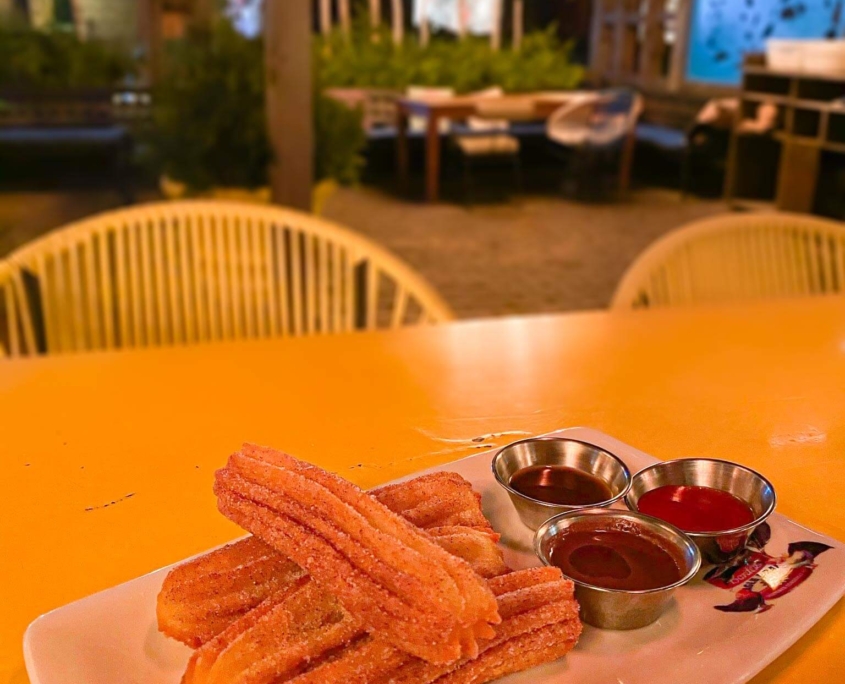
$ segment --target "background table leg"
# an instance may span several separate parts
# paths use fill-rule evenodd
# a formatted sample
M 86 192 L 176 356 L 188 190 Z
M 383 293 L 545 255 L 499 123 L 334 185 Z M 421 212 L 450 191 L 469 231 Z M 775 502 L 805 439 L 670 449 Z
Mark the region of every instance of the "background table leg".
M 397 168 L 399 179 L 400 192 L 407 192 L 409 172 L 409 155 L 407 129 L 408 129 L 408 119 L 407 112 L 400 106 L 397 110 Z
M 440 153 L 439 117 L 430 112 L 428 119 L 427 126 L 426 155 L 426 198 L 428 202 L 434 202 L 438 201 L 439 193 Z

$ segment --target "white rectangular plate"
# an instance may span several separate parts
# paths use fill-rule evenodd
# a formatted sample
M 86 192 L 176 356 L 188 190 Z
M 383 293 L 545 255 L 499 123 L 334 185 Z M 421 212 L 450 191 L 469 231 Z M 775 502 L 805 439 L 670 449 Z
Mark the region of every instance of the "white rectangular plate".
M 654 625 L 634 631 L 615 632 L 586 627 L 577 647 L 561 661 L 501 680 L 505 684 L 553 683 L 568 684 L 651 684 L 702 683 L 739 684 L 747 681 L 782 653 L 828 611 L 845 592 L 845 551 L 840 543 L 803 527 L 776 513 L 769 519 L 772 535 L 765 552 L 774 557 L 785 556 L 790 542 L 817 542 L 833 547 L 820 555 L 810 577 L 790 593 L 770 602 L 771 608 L 765 612 L 725 613 L 713 607 L 732 603 L 735 594 L 698 580 L 679 590 L 666 613 Z M 24 637 L 25 662 L 32 684 L 178 684 L 190 654 L 190 649 L 161 635 L 156 629 L 155 598 L 169 568 L 165 568 L 57 609 L 33 621 Z M 435 468 L 460 473 L 482 494 L 484 512 L 501 535 L 507 562 L 516 569 L 539 565 L 531 549 L 532 533 L 520 523 L 507 495 L 496 485 L 491 472 L 489 451 Z M 597 431 L 582 427 L 551 433 L 592 443 L 618 455 L 633 472 L 655 462 L 654 458 Z

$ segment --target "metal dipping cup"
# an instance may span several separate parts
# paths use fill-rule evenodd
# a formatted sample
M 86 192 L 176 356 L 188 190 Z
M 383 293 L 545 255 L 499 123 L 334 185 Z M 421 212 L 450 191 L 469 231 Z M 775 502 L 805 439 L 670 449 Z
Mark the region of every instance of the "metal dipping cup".
M 680 530 L 655 518 L 628 511 L 591 508 L 559 515 L 545 522 L 536 532 L 534 544 L 535 552 L 544 564 L 551 565 L 551 554 L 555 538 L 568 528 L 573 531 L 612 530 L 630 532 L 649 539 L 668 553 L 679 563 L 682 575 L 678 581 L 666 586 L 647 590 L 610 589 L 574 580 L 575 595 L 580 605 L 581 620 L 595 627 L 614 630 L 629 630 L 644 627 L 657 620 L 670 602 L 674 590 L 692 580 L 701 566 L 701 556 L 696 544 Z
M 532 530 L 536 530 L 543 522 L 560 513 L 596 507 L 608 507 L 623 498 L 631 485 L 631 476 L 629 470 L 619 458 L 596 446 L 573 439 L 540 437 L 517 441 L 499 450 L 493 458 L 492 469 L 497 482 L 507 491 L 522 522 Z M 566 466 L 597 477 L 609 486 L 612 496 L 608 500 L 584 505 L 571 505 L 553 504 L 529 497 L 510 487 L 510 479 L 518 471 L 527 466 L 544 466 L 551 465 Z
M 728 461 L 700 458 L 688 458 L 657 463 L 638 472 L 634 477 L 625 501 L 631 511 L 638 511 L 638 500 L 647 492 L 662 486 L 671 485 L 704 486 L 730 493 L 750 506 L 755 517 L 750 523 L 733 529 L 702 532 L 685 532 L 698 546 L 706 563 L 720 564 L 730 560 L 745 548 L 749 535 L 774 511 L 776 504 L 775 490 L 770 482 L 754 470 Z

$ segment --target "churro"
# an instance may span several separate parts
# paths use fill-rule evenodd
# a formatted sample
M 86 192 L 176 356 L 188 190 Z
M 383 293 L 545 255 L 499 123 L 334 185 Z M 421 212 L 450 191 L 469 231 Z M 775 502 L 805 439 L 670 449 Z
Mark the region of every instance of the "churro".
M 158 626 L 163 633 L 196 649 L 219 634 L 233 622 L 276 592 L 290 586 L 305 573 L 301 568 L 256 537 L 248 537 L 177 566 L 167 574 L 157 601 Z M 423 519 L 436 523 L 458 520 L 474 523 L 472 528 L 455 525 L 426 530 L 434 541 L 449 552 L 467 561 L 476 573 L 487 579 L 509 571 L 497 543 L 498 538 L 481 513 L 479 498 L 474 495 L 468 482 L 456 474 L 443 472 L 425 476 L 376 491 L 389 491 L 384 501 L 393 511 L 405 517 L 405 512 L 400 507 L 407 504 L 413 512 L 424 505 L 427 512 Z M 430 493 L 433 486 L 440 492 L 433 501 L 426 503 L 419 498 Z
M 479 684 L 559 658 L 575 645 L 582 629 L 572 583 L 551 567 L 512 572 L 505 566 L 497 535 L 481 511 L 480 498 L 466 480 L 453 473 L 436 473 L 366 493 L 345 480 L 271 449 L 246 445 L 216 475 L 214 488 L 220 511 L 254 535 L 183 564 L 169 573 L 159 595 L 157 610 L 160 630 L 196 648 L 182 680 L 189 684 Z
M 301 568 L 255 537 L 249 537 L 176 567 L 168 573 L 157 599 L 157 617 L 159 629 L 167 635 L 196 649 L 220 633 L 233 622 L 279 591 L 292 585 L 306 574 Z
M 365 633 L 336 602 L 315 592 L 313 583 L 269 600 L 233 625 L 220 636 L 195 653 L 184 684 L 259 684 L 283 682 L 294 684 L 429 684 L 433 682 L 482 682 L 559 657 L 573 647 L 581 628 L 571 582 L 562 578 L 557 568 L 523 570 L 489 582 L 503 619 L 495 629 L 496 635 L 480 644 L 480 655 L 475 659 L 465 658 L 449 664 L 433 664 L 414 657 L 382 640 L 379 635 Z
M 402 515 L 411 523 L 423 529 L 456 525 L 492 529 L 481 508 L 480 495 L 473 490 L 471 484 L 457 473 L 438 472 L 417 477 L 411 480 L 378 488 L 370 492 L 374 497 L 393 511 L 402 511 Z
M 322 589 L 334 596 L 355 619 L 396 647 L 431 663 L 445 663 L 478 655 L 478 639 L 493 637 L 492 626 L 500 621 L 495 596 L 466 562 L 444 551 L 419 530 L 372 497 L 341 478 L 282 453 L 246 444 L 216 475 L 215 487 L 219 511 L 301 566 Z

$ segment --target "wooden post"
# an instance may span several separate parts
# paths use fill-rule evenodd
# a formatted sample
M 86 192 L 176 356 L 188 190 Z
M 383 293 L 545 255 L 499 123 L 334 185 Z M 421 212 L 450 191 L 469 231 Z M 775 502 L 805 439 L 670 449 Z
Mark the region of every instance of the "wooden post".
M 589 61 L 590 69 L 595 77 L 596 75 L 603 80 L 606 78 L 609 67 L 608 61 L 609 47 L 603 44 L 605 19 L 605 3 L 595 3 L 593 7 L 589 47 Z
M 391 0 L 391 16 L 393 31 L 393 43 L 400 48 L 404 41 L 404 13 L 403 0 Z
M 328 35 L 330 33 L 332 24 L 331 5 L 331 0 L 319 0 L 319 16 L 321 33 L 324 35 Z
M 351 21 L 350 0 L 338 0 L 338 8 L 340 25 L 343 32 L 347 39 L 349 39 L 351 34 Z
M 71 0 L 70 4 L 74 23 L 74 28 L 76 36 L 81 40 L 88 38 L 87 32 L 88 30 L 85 8 L 81 6 L 79 0 Z
M 430 41 L 430 26 L 428 14 L 428 0 L 422 0 L 421 8 L 420 29 L 420 43 L 423 47 L 427 47 Z
M 458 37 L 463 38 L 467 35 L 467 0 L 457 0 Z
M 673 47 L 668 79 L 669 90 L 674 92 L 680 90 L 684 83 L 688 49 L 692 27 L 692 0 L 681 0 L 678 5 L 677 13 L 675 17 L 675 43 Z
M 162 11 L 160 0 L 142 0 L 138 5 L 139 41 L 143 47 L 146 55 L 146 63 L 143 72 L 143 77 L 146 85 L 155 84 L 159 76 L 161 67 L 162 35 L 161 31 Z
M 502 0 L 492 0 L 492 22 L 490 38 L 491 48 L 493 51 L 497 51 L 501 48 L 502 26 Z
M 374 30 L 380 26 L 382 18 L 381 13 L 381 0 L 369 0 L 369 7 L 371 26 Z
M 396 109 L 397 121 L 396 119 L 397 136 L 396 153 L 397 169 L 399 177 L 399 184 L 401 192 L 405 193 L 407 190 L 409 171 L 409 156 L 407 130 L 408 130 L 408 114 L 403 104 L 398 103 Z
M 662 4 L 656 3 L 649 3 L 646 14 L 640 16 L 640 23 L 639 30 L 641 41 L 638 62 L 635 66 L 636 77 L 646 82 L 653 82 L 660 79 L 660 73 L 662 58 L 663 32 L 663 18 L 664 14 Z
M 217 0 L 195 0 L 193 4 L 193 10 L 191 20 L 196 25 L 205 28 L 211 26 L 216 17 L 217 11 Z
M 512 38 L 514 51 L 519 51 L 521 48 L 524 32 L 524 0 L 513 0 L 513 30 L 512 28 L 513 34 Z
M 265 0 L 265 29 L 266 105 L 269 136 L 273 157 L 270 167 L 270 183 L 273 202 L 310 212 L 312 204 L 313 166 L 313 88 L 311 68 L 311 0 Z

